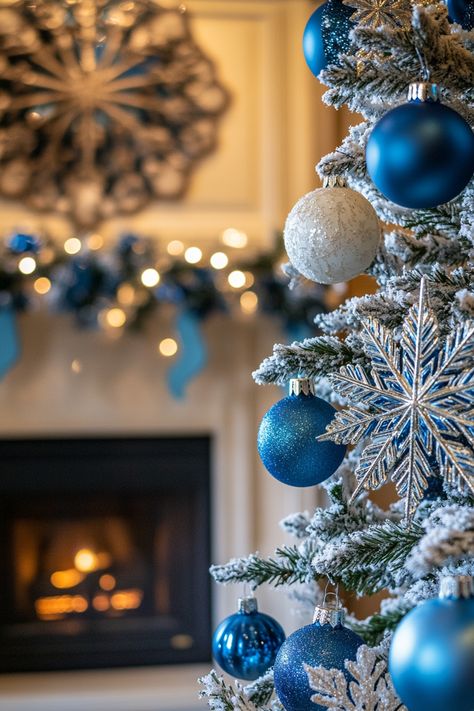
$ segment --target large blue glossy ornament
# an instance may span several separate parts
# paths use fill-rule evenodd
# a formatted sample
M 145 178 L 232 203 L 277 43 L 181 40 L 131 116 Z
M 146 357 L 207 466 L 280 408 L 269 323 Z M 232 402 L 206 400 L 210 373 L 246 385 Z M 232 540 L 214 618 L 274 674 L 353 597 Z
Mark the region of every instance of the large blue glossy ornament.
M 314 692 L 310 688 L 304 665 L 321 666 L 327 669 L 340 669 L 350 681 L 350 676 L 344 665 L 345 660 L 355 660 L 358 647 L 365 643 L 360 636 L 343 626 L 343 611 L 318 605 L 315 612 L 315 622 L 298 630 L 289 636 L 281 647 L 274 665 L 274 680 L 276 693 L 286 711 L 323 711 L 327 708 L 314 703 L 310 699 Z
M 397 205 L 413 209 L 429 209 L 453 200 L 466 187 L 474 172 L 474 134 L 468 123 L 455 111 L 439 102 L 435 85 L 419 83 L 410 85 L 409 102 L 391 110 L 378 121 L 371 133 L 366 148 L 367 170 L 373 182 L 383 195 Z
M 343 4 L 342 0 L 328 0 L 319 7 L 311 16 L 306 25 L 303 36 L 303 52 L 308 66 L 315 77 L 330 64 L 338 64 L 339 55 L 348 52 L 350 44 L 349 33 L 353 26 L 350 17 L 355 11 Z
M 336 444 L 330 441 L 319 442 L 315 439 L 325 432 L 326 427 L 334 418 L 335 410 L 329 403 L 315 396 L 313 382 L 306 379 L 291 379 L 290 384 L 290 395 L 279 401 L 265 414 L 260 425 L 257 443 L 259 453 L 263 463 L 271 475 L 281 482 L 296 487 L 306 487 L 318 484 L 330 477 L 340 465 L 346 452 L 346 446 Z
M 450 20 L 460 25 L 464 30 L 469 31 L 474 28 L 474 0 L 446 0 L 446 3 L 448 10 Z
M 233 676 L 244 680 L 253 681 L 266 672 L 274 663 L 278 651 L 285 639 L 285 634 L 283 628 L 274 618 L 258 611 L 257 602 L 253 596 L 239 600 L 239 611 L 223 620 L 217 628 L 214 634 L 212 644 L 212 651 L 214 659 L 224 671 Z
M 474 592 L 473 581 L 470 576 L 454 576 L 441 579 L 440 597 L 423 603 L 408 613 L 399 624 L 393 636 L 389 656 L 389 671 L 397 694 L 410 711 L 472 711 L 474 707 Z

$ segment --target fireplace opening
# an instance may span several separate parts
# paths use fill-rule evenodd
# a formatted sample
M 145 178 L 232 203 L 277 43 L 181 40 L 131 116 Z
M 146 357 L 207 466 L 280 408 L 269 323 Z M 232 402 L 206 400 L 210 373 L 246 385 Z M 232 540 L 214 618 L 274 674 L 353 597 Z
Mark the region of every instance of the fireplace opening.
M 210 585 L 207 571 L 210 561 L 210 439 L 205 437 L 187 438 L 128 438 L 20 440 L 0 441 L 0 671 L 4 672 L 203 662 L 210 660 Z

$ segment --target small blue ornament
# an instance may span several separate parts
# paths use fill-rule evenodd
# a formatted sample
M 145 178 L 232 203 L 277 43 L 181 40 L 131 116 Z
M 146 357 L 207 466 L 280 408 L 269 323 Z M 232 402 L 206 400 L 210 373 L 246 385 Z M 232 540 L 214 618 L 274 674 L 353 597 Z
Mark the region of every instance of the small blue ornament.
M 7 243 L 9 249 L 16 254 L 29 253 L 27 252 L 37 253 L 40 247 L 40 243 L 37 237 L 31 234 L 19 233 L 15 233 L 9 237 Z
M 366 148 L 367 170 L 373 182 L 383 195 L 397 205 L 413 209 L 428 209 L 451 201 L 467 186 L 474 172 L 474 134 L 468 123 L 455 111 L 439 102 L 436 85 L 416 84 L 410 86 L 409 102 L 391 110 L 378 121 L 371 133 Z
M 343 625 L 344 619 L 343 610 L 322 606 L 317 606 L 313 624 L 304 627 L 291 634 L 281 647 L 274 664 L 274 680 L 276 693 L 286 711 L 324 711 L 326 707 L 313 703 L 310 699 L 314 692 L 310 688 L 304 663 L 313 667 L 321 666 L 327 669 L 341 669 L 349 682 L 350 676 L 344 665 L 345 660 L 355 660 L 358 647 L 364 644 L 363 639 Z
M 271 475 L 281 482 L 296 487 L 314 486 L 329 478 L 337 469 L 345 456 L 346 446 L 336 444 L 330 441 L 319 442 L 315 439 L 326 431 L 326 427 L 333 419 L 336 411 L 329 403 L 315 396 L 314 383 L 306 379 L 291 379 L 290 384 L 290 395 L 277 402 L 264 416 L 260 425 L 257 442 L 259 454 L 263 463 Z
M 424 602 L 409 612 L 398 625 L 393 636 L 389 656 L 389 671 L 397 694 L 410 711 L 447 711 L 451 709 L 458 711 L 472 711 L 474 707 L 474 589 L 472 576 L 447 576 L 441 580 L 440 597 Z
M 450 20 L 460 25 L 464 30 L 469 31 L 474 28 L 474 0 L 446 0 L 446 3 L 448 10 Z
M 303 50 L 306 62 L 312 73 L 316 76 L 330 64 L 338 64 L 339 55 L 347 52 L 350 45 L 349 33 L 353 26 L 350 18 L 354 10 L 343 4 L 342 0 L 328 0 L 319 7 L 311 16 L 306 25 L 303 36 Z
M 217 628 L 213 636 L 212 647 L 213 656 L 221 668 L 230 675 L 244 680 L 253 681 L 263 674 L 273 665 L 279 649 L 285 639 L 285 634 L 281 626 L 274 618 L 258 611 L 256 597 L 247 597 L 239 600 L 239 611 L 223 620 Z

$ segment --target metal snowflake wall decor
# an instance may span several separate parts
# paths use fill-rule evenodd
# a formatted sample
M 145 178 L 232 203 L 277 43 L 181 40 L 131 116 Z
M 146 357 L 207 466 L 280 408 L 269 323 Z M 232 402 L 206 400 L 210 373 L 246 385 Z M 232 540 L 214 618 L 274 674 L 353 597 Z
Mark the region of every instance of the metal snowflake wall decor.
M 183 194 L 191 171 L 197 161 L 213 149 L 216 143 L 216 119 L 226 106 L 227 93 L 217 80 L 213 64 L 193 40 L 185 11 L 165 9 L 152 0 L 12 0 L 0 8 L 0 195 L 20 199 L 36 209 L 57 211 L 71 216 L 78 225 L 90 226 L 111 215 L 136 211 L 153 198 L 176 198 Z
M 364 325 L 362 335 L 366 352 L 372 363 L 370 372 L 357 365 L 347 365 L 331 377 L 335 390 L 355 404 L 339 412 L 321 439 L 329 439 L 339 443 L 356 443 L 367 437 L 370 441 L 363 450 L 355 472 L 358 482 L 354 497 L 364 489 L 375 489 L 386 483 L 389 475 L 396 484 L 398 493 L 406 498 L 406 518 L 410 519 L 424 495 L 430 476 L 437 474 L 461 490 L 470 489 L 474 494 L 474 321 L 466 322 L 455 329 L 443 344 L 435 315 L 428 303 L 425 278 L 421 280 L 419 304 L 410 308 L 403 326 L 400 340 L 395 340 L 394 333 L 372 318 Z

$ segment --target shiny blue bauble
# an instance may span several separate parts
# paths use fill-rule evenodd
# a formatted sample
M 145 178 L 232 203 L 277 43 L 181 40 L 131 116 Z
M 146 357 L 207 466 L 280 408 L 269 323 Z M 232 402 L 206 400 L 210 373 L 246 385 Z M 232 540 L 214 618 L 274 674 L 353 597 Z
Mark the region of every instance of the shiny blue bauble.
M 337 469 L 345 456 L 346 446 L 336 444 L 330 441 L 316 441 L 317 437 L 325 432 L 326 427 L 333 419 L 336 411 L 329 403 L 311 394 L 306 395 L 301 393 L 297 395 L 291 395 L 279 401 L 265 414 L 260 425 L 257 442 L 259 454 L 263 463 L 270 474 L 282 483 L 297 487 L 306 487 L 316 485 L 329 478 Z
M 350 44 L 349 33 L 353 26 L 350 17 L 355 10 L 343 4 L 342 0 L 328 0 L 319 7 L 311 16 L 306 25 L 303 36 L 303 51 L 306 62 L 312 73 L 316 76 L 330 64 L 338 64 L 339 55 L 348 52 Z
M 437 101 L 418 101 L 414 100 L 391 110 L 378 121 L 371 133 L 366 148 L 367 170 L 374 184 L 384 196 L 397 205 L 413 209 L 427 209 L 446 203 L 453 199 L 466 187 L 474 172 L 474 135 L 468 123 L 455 111 Z
M 474 598 L 462 599 L 432 599 L 421 604 L 406 615 L 396 629 L 392 639 L 389 657 L 389 671 L 397 694 L 410 711 L 472 711 L 474 707 Z
M 469 31 L 474 28 L 474 0 L 447 0 L 446 3 L 448 9 L 449 19 L 453 22 L 455 22 L 460 25 L 464 30 Z
M 31 234 L 19 233 L 13 233 L 8 239 L 8 248 L 13 252 L 17 254 L 28 253 L 37 253 L 40 248 L 40 243 L 37 237 Z
M 248 599 L 243 601 L 240 611 L 228 617 L 221 622 L 215 631 L 212 642 L 212 651 L 214 659 L 223 670 L 232 676 L 245 680 L 253 681 L 266 672 L 274 663 L 278 651 L 285 639 L 285 633 L 280 624 L 272 617 L 258 611 L 255 599 L 250 598 L 251 605 L 247 607 Z
M 364 643 L 361 637 L 342 625 L 334 627 L 328 624 L 322 625 L 316 622 L 298 630 L 289 636 L 281 647 L 274 665 L 274 680 L 276 693 L 286 711 L 322 711 L 326 708 L 312 702 L 311 697 L 314 693 L 310 688 L 307 675 L 303 665 L 307 664 L 313 667 L 321 666 L 327 669 L 341 669 L 349 681 L 350 675 L 345 671 L 344 663 L 346 659 L 355 660 L 358 647 Z

